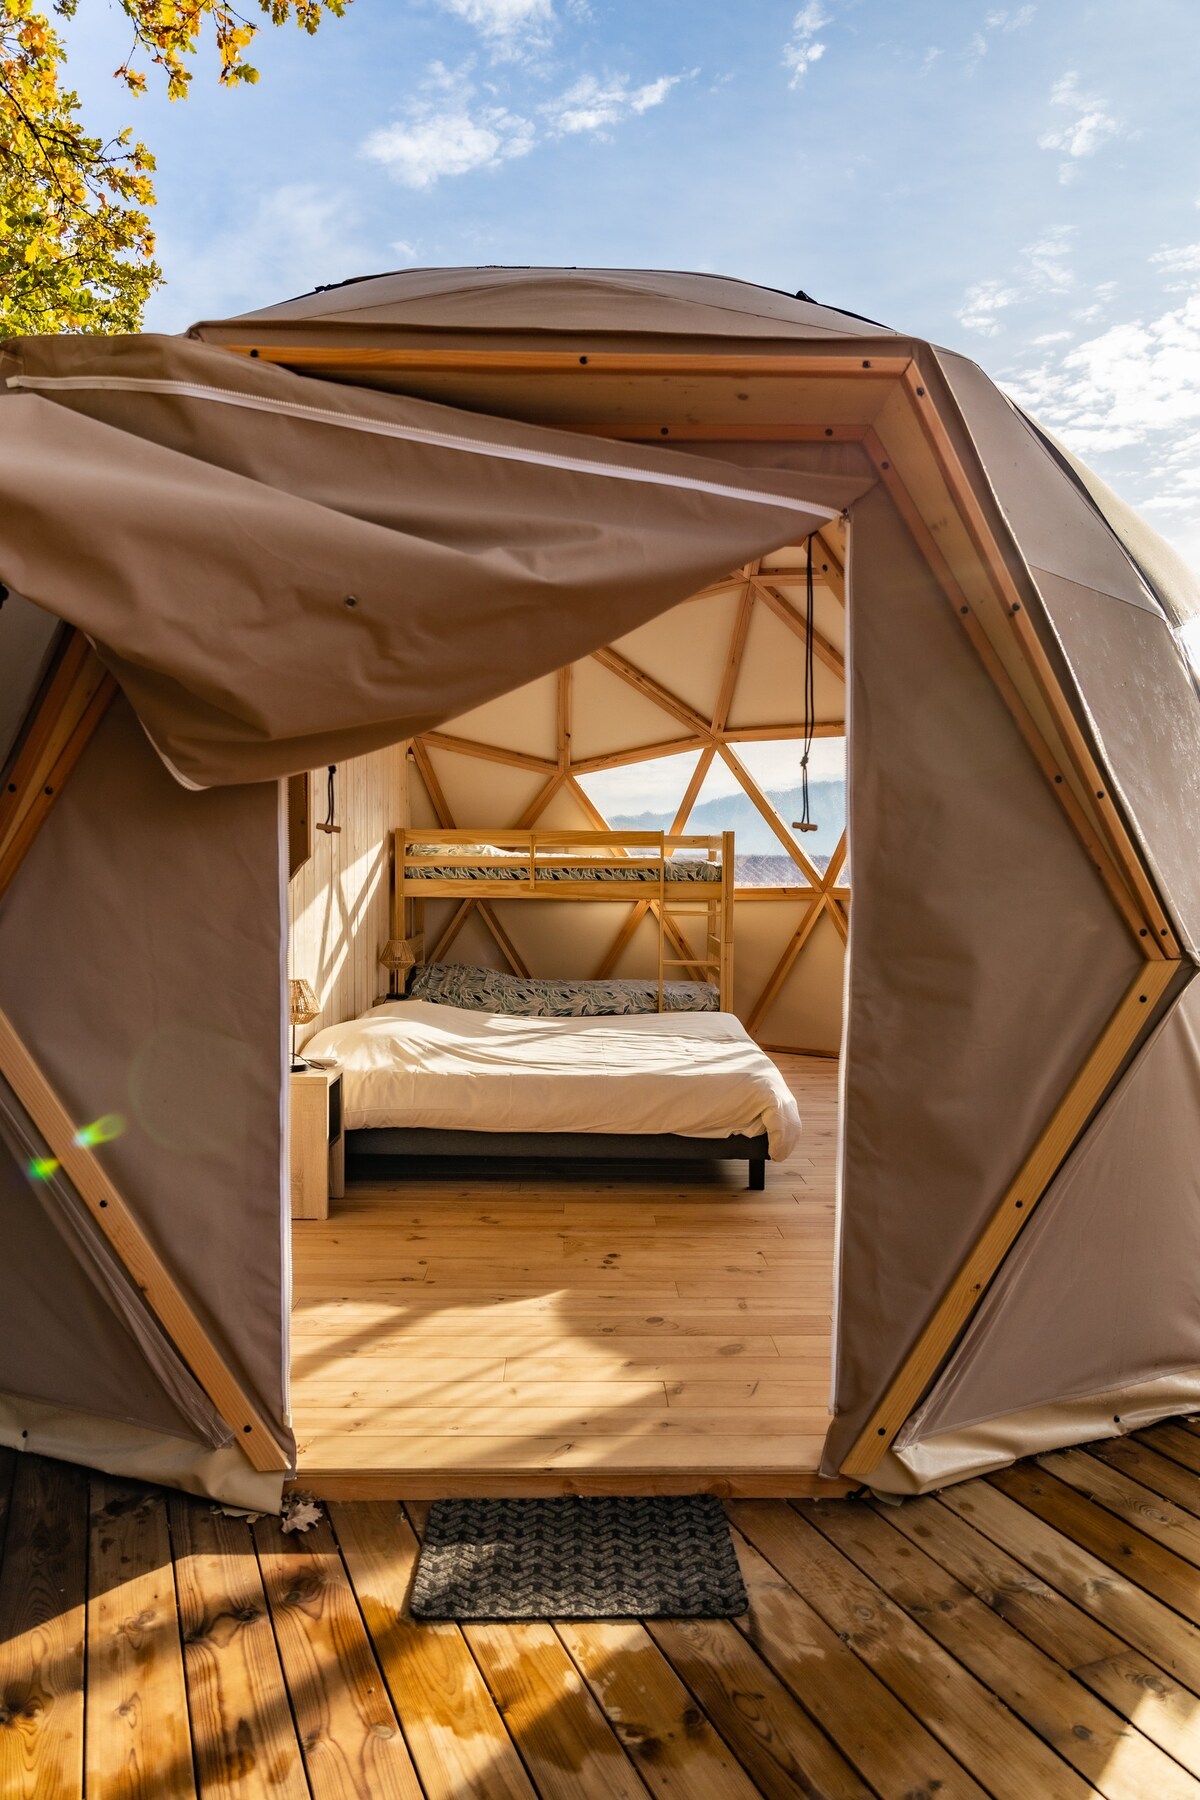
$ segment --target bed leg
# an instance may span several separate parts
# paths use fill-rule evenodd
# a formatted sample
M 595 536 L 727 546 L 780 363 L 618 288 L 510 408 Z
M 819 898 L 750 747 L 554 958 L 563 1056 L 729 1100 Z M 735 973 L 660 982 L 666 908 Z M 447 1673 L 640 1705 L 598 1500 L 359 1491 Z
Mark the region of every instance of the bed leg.
M 748 1189 L 752 1191 L 765 1191 L 766 1159 L 755 1159 L 748 1162 Z

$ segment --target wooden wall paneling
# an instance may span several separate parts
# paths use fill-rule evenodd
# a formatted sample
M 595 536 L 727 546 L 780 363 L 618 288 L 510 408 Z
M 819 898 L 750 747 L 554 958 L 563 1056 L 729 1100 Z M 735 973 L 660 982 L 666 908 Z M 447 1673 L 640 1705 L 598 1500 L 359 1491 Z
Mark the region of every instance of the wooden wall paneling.
M 390 864 L 392 830 L 406 818 L 405 746 L 396 745 L 338 765 L 335 780 L 337 833 L 314 831 L 313 853 L 289 884 L 289 974 L 310 980 L 323 1008 L 318 1019 L 297 1033 L 300 1046 L 323 1027 L 360 1015 L 386 990 L 386 974 L 377 963 L 379 951 L 392 932 Z M 312 772 L 316 811 L 323 817 L 326 770 Z

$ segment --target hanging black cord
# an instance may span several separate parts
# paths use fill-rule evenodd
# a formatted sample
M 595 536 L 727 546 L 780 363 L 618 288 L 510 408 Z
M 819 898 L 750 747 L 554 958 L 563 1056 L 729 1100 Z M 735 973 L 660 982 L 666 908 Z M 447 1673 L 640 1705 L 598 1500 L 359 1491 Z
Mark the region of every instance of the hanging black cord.
M 801 760 L 801 818 L 793 823 L 793 828 L 803 832 L 815 831 L 819 827 L 811 820 L 809 790 L 809 759 L 815 728 L 814 591 L 813 540 L 811 533 L 807 540 L 803 744 Z
M 335 785 L 336 765 L 329 765 L 327 772 L 327 816 L 325 821 L 319 823 L 317 828 L 327 833 L 340 833 L 341 828 L 335 821 L 335 810 L 336 804 Z

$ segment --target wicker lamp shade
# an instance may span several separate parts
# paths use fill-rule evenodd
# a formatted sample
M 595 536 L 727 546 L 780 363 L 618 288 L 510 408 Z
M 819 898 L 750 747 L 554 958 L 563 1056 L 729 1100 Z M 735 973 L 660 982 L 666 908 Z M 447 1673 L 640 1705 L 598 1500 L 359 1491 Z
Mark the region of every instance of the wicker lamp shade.
M 289 991 L 290 1020 L 293 1025 L 306 1024 L 318 1017 L 321 1009 L 316 995 L 310 984 L 305 979 L 290 979 L 288 985 Z
M 390 938 L 383 947 L 378 958 L 380 964 L 389 971 L 389 994 L 396 995 L 403 990 L 408 972 L 418 961 L 413 942 L 409 940 Z

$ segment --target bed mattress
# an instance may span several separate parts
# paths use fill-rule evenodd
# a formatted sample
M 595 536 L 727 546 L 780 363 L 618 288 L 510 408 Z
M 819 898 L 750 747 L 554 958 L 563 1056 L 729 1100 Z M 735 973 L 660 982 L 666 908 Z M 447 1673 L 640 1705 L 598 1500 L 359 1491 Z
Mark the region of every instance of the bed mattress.
M 564 864 L 537 863 L 536 882 L 659 883 L 658 861 L 640 863 L 631 859 L 620 866 L 597 867 L 594 863 Z M 529 881 L 528 860 L 518 860 L 511 863 L 498 861 L 484 865 L 404 863 L 403 875 L 406 882 L 427 879 L 473 881 Z M 722 868 L 717 863 L 680 857 L 666 862 L 666 879 L 672 883 L 719 883 Z
M 645 1135 L 664 1134 L 705 1138 L 767 1134 L 772 1159 L 786 1158 L 798 1143 L 800 1123 L 795 1101 L 778 1070 L 731 1014 L 718 1012 L 557 1018 L 500 1016 L 415 1000 L 379 1005 L 360 1018 L 324 1029 L 304 1047 L 312 1056 L 334 1056 L 342 1069 L 344 1120 L 348 1130 L 379 1127 L 520 1132 Z

